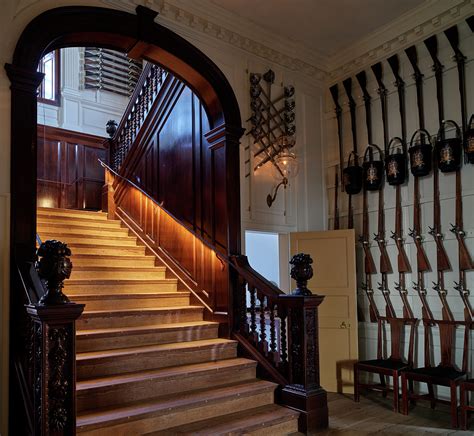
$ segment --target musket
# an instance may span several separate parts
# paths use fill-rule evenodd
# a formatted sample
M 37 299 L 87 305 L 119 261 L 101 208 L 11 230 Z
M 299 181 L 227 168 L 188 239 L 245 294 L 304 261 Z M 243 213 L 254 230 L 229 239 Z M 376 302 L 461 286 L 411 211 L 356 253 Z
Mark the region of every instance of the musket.
M 397 247 L 398 253 L 397 262 L 399 281 L 395 285 L 395 289 L 399 292 L 403 305 L 403 316 L 406 318 L 414 318 L 413 312 L 407 297 L 408 293 L 406 286 L 406 279 L 405 274 L 411 272 L 411 267 L 404 247 L 403 230 L 403 213 L 401 199 L 401 186 L 396 184 L 396 191 L 395 232 L 392 231 L 391 237 L 394 241 Z M 406 135 L 405 88 L 405 83 L 399 73 L 399 58 L 396 54 L 387 59 L 395 79 L 395 86 L 397 89 L 399 103 L 400 123 L 401 124 L 402 144 L 405 145 L 407 140 Z
M 363 192 L 363 234 L 358 237 L 364 251 L 364 267 L 365 281 L 362 287 L 366 293 L 369 303 L 369 309 L 371 322 L 377 322 L 380 316 L 376 305 L 373 296 L 372 279 L 372 275 L 377 272 L 373 258 L 370 250 L 369 229 L 369 220 L 367 198 L 367 191 L 364 187 Z
M 461 171 L 459 168 L 456 172 L 456 212 L 455 225 L 451 225 L 451 231 L 456 237 L 458 244 L 459 272 L 459 281 L 455 284 L 455 288 L 460 294 L 465 306 L 464 312 L 466 321 L 471 321 L 474 316 L 474 314 L 468 300 L 469 292 L 466 281 L 466 271 L 474 269 L 474 265 L 469 252 L 465 244 L 465 234 L 463 226 L 462 189 Z M 466 58 L 460 50 L 458 46 L 459 41 L 457 27 L 453 26 L 444 32 L 454 52 L 454 59 L 457 65 L 460 97 L 463 132 L 465 132 L 467 123 L 466 114 L 465 74 L 465 60 Z
M 387 153 L 387 148 L 389 141 L 389 136 L 387 122 L 387 89 L 384 84 L 382 80 L 383 73 L 382 68 L 382 64 L 381 62 L 374 64 L 371 68 L 378 84 L 377 92 L 380 96 L 382 119 L 384 139 L 384 149 L 386 155 Z
M 429 227 L 429 234 L 433 237 L 436 244 L 437 252 L 437 282 L 433 284 L 433 288 L 438 294 L 442 304 L 442 314 L 444 320 L 453 321 L 454 318 L 447 302 L 446 297 L 447 292 L 445 287 L 444 278 L 444 271 L 451 270 L 450 262 L 443 244 L 443 236 L 441 226 L 441 214 L 439 184 L 439 172 L 437 159 L 434 159 L 433 184 L 433 227 Z M 439 132 L 444 136 L 444 130 L 442 126 L 444 118 L 443 88 L 442 75 L 444 67 L 439 60 L 437 55 L 438 51 L 437 37 L 434 35 L 423 42 L 428 50 L 433 61 L 432 69 L 435 73 L 437 99 L 438 107 Z
M 371 97 L 367 90 L 367 80 L 365 70 L 355 75 L 357 79 L 362 91 L 365 108 L 366 121 L 367 133 L 368 143 L 372 145 L 372 140 L 371 117 Z
M 416 47 L 412 45 L 405 50 L 407 56 L 414 71 L 413 78 L 414 76 L 417 97 L 418 117 L 419 123 L 419 127 L 424 130 L 424 119 L 423 96 L 423 75 L 420 70 L 418 66 L 418 61 Z
M 342 177 L 343 163 L 343 153 L 342 130 L 342 109 L 339 103 L 338 90 L 338 85 L 336 84 L 330 87 L 330 91 L 335 105 L 335 110 L 337 122 L 337 126 L 339 146 L 339 170 Z
M 353 79 L 349 78 L 343 81 L 343 85 L 348 99 L 350 112 L 351 122 L 351 128 L 353 148 L 354 155 L 354 159 L 358 159 L 357 142 L 357 138 L 356 107 L 356 103 L 352 96 L 352 80 Z M 348 229 L 353 229 L 353 215 L 352 200 L 352 196 L 353 195 L 349 194 L 348 199 Z
M 334 230 L 338 230 L 340 227 L 339 219 L 338 198 L 339 182 L 339 178 L 337 169 L 336 167 L 335 176 L 335 196 L 334 217 Z

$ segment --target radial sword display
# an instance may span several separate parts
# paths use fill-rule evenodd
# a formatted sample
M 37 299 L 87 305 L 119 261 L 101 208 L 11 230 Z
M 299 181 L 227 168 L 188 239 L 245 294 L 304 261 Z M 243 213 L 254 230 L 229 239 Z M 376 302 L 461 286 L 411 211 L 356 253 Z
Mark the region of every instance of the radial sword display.
M 396 194 L 395 230 L 390 237 L 394 240 L 398 250 L 397 265 L 399 279 L 395 286 L 401 297 L 403 305 L 403 316 L 406 318 L 414 318 L 413 312 L 409 303 L 407 296 L 408 292 L 406 286 L 406 274 L 411 272 L 411 267 L 407 255 L 405 251 L 403 233 L 403 216 L 401 192 L 401 184 L 396 184 Z M 405 83 L 399 73 L 399 60 L 398 55 L 394 55 L 387 59 L 393 73 L 398 96 L 401 131 L 401 138 L 403 147 L 402 151 L 406 157 L 406 123 L 405 100 Z

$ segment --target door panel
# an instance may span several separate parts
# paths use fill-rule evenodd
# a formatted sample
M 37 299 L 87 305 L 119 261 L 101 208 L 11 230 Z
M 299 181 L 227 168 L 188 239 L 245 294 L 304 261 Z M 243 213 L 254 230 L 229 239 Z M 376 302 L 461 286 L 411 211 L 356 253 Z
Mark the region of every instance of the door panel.
M 301 252 L 310 254 L 313 259 L 314 277 L 308 282 L 308 288 L 314 293 L 325 295 L 325 299 L 319 307 L 320 376 L 322 385 L 327 391 L 334 392 L 353 393 L 353 364 L 358 358 L 357 305 L 357 298 L 355 252 L 355 230 L 337 230 L 320 232 L 299 232 L 290 234 L 290 256 Z

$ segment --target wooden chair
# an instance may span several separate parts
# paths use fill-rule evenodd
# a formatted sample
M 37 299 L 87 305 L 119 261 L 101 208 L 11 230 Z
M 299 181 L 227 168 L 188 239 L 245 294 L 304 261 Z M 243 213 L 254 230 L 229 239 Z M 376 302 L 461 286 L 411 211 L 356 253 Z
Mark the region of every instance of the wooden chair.
M 394 411 L 398 412 L 399 406 L 399 378 L 401 371 L 412 367 L 413 361 L 414 333 L 418 320 L 414 318 L 403 318 L 379 317 L 378 322 L 377 355 L 377 359 L 363 361 L 359 361 L 354 364 L 354 401 L 360 402 L 360 388 L 381 391 L 385 397 L 390 390 L 386 383 L 385 376 L 393 376 L 393 407 Z M 359 372 L 362 371 L 379 374 L 380 378 L 380 383 L 364 384 L 359 382 Z M 401 345 L 406 325 L 410 325 L 408 352 L 407 360 L 403 360 L 403 353 Z M 386 346 L 386 341 L 384 333 L 384 327 L 386 323 L 390 326 L 391 350 L 391 355 L 387 358 L 383 357 Z
M 467 430 L 469 426 L 468 423 L 468 411 L 474 411 L 474 406 L 469 406 L 469 401 L 468 392 L 474 392 L 474 379 L 468 379 L 470 380 L 463 381 L 460 386 L 460 400 L 461 422 L 461 427 L 463 430 Z
M 408 402 L 420 399 L 430 400 L 433 410 L 437 402 L 451 405 L 451 424 L 453 428 L 458 428 L 458 415 L 457 388 L 467 376 L 468 343 L 469 335 L 469 331 L 472 323 L 463 321 L 429 320 L 423 320 L 424 328 L 425 366 L 418 368 L 405 370 L 402 374 L 402 413 L 408 415 Z M 441 354 L 441 361 L 438 366 L 431 366 L 430 352 L 432 347 L 431 340 L 431 330 L 434 325 L 438 325 L 439 331 Z M 455 365 L 455 357 L 453 351 L 455 341 L 456 327 L 464 325 L 464 333 L 462 366 L 460 371 Z M 446 386 L 450 388 L 451 397 L 449 401 L 436 398 L 433 389 L 433 385 L 437 385 Z M 408 389 L 407 383 L 411 384 L 415 381 L 428 383 L 428 394 L 421 395 L 413 393 L 412 389 Z

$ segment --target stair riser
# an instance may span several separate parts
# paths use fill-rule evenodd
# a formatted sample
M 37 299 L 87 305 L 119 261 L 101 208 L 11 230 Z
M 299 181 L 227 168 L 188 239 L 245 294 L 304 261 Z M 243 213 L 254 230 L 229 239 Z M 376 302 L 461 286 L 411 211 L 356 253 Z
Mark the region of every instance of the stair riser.
M 151 314 L 142 313 L 137 315 L 117 316 L 89 317 L 83 315 L 76 323 L 77 329 L 96 329 L 103 328 L 126 327 L 143 326 L 160 324 L 165 323 L 173 323 L 197 321 L 202 321 L 203 317 L 202 310 L 172 310 Z
M 127 229 L 123 228 L 114 228 L 106 229 L 82 226 L 71 226 L 65 223 L 64 225 L 51 225 L 53 226 L 43 224 L 38 226 L 38 232 L 40 235 L 45 234 L 63 234 L 70 235 L 85 234 L 93 236 L 111 237 L 124 236 L 128 236 L 129 234 Z
M 92 265 L 96 267 L 131 267 L 132 265 L 139 268 L 155 267 L 155 258 L 151 257 L 135 258 L 131 259 L 126 257 L 118 258 L 114 258 L 100 257 L 91 259 L 87 258 L 79 258 L 73 255 L 72 259 L 73 263 L 73 270 L 75 266 L 87 267 Z
M 89 234 L 85 234 L 82 236 L 75 236 L 55 234 L 46 234 L 45 233 L 41 234 L 41 240 L 48 240 L 55 239 L 63 241 L 69 244 L 81 243 L 92 244 L 96 244 L 100 246 L 110 246 L 115 247 L 116 245 L 125 246 L 136 246 L 136 239 L 125 235 L 124 236 L 108 237 L 103 238 L 96 236 L 90 236 Z
M 164 270 L 157 269 L 153 272 L 143 271 L 136 271 L 132 268 L 128 271 L 99 271 L 75 270 L 76 263 L 73 261 L 73 269 L 71 275 L 72 279 L 106 280 L 108 279 L 117 280 L 156 280 L 165 279 L 166 273 Z M 98 266 L 94 264 L 93 266 Z
M 139 353 L 132 355 L 113 358 L 100 358 L 77 361 L 77 376 L 79 380 L 146 370 L 156 369 L 187 364 L 200 363 L 236 357 L 236 344 L 224 344 L 222 345 L 214 345 L 191 349 L 172 349 L 162 350 L 145 353 Z
M 208 419 L 213 417 L 225 415 L 230 411 L 236 412 L 266 405 L 272 403 L 274 396 L 273 392 L 264 392 L 250 396 L 234 397 L 226 401 L 220 401 L 219 403 L 211 402 L 200 407 L 193 408 L 189 408 L 185 410 L 170 410 L 168 413 L 139 420 L 131 421 L 108 427 L 97 428 L 93 430 L 87 431 L 87 428 L 78 427 L 78 433 L 80 433 L 97 436 L 123 436 L 135 434 L 142 434 L 165 429 L 199 420 Z
M 60 216 L 57 217 L 53 216 L 38 216 L 37 223 L 38 227 L 39 226 L 50 224 L 57 225 L 75 225 L 98 229 L 113 228 L 121 228 L 121 221 L 109 220 L 96 220 L 76 218 L 67 218 Z
M 217 338 L 218 334 L 218 325 L 214 326 L 206 326 L 190 327 L 172 331 L 163 331 L 151 333 L 141 333 L 126 335 L 117 335 L 112 337 L 94 338 L 77 337 L 76 344 L 77 352 L 85 352 L 115 349 L 156 344 L 162 344 L 178 342 L 183 342 L 199 340 L 212 339 Z
M 134 283 L 129 285 L 125 284 L 110 284 L 76 283 L 72 284 L 65 281 L 65 292 L 73 294 L 92 294 L 90 293 L 99 294 L 120 294 L 138 292 L 144 293 L 169 292 L 177 292 L 177 281 L 164 281 L 160 283 Z
M 103 220 L 107 220 L 107 214 L 100 212 L 90 212 L 76 211 L 72 210 L 38 210 L 38 215 L 37 213 L 38 218 L 54 216 L 52 217 L 78 218 L 83 219 L 97 220 L 101 221 Z
M 241 368 L 227 368 L 216 371 L 210 370 L 195 374 L 175 376 L 174 378 L 154 379 L 149 379 L 144 381 L 127 383 L 120 386 L 112 386 L 101 388 L 90 389 L 83 391 L 78 391 L 77 398 L 77 403 L 78 411 L 91 410 L 102 407 L 117 405 L 121 403 L 143 400 L 201 389 L 212 386 L 213 388 L 227 384 L 248 381 L 256 378 L 256 371 L 255 366 L 248 367 L 244 366 Z
M 101 246 L 85 247 L 77 246 L 71 243 L 67 243 L 72 252 L 72 260 L 74 263 L 74 254 L 86 254 L 106 256 L 127 256 L 145 255 L 145 247 L 135 246 L 129 246 L 125 247 Z
M 252 431 L 248 432 L 246 430 L 245 435 L 262 436 L 288 435 L 298 432 L 298 419 L 292 419 L 285 422 L 273 425 L 269 425 L 257 430 Z
M 144 308 L 154 308 L 170 306 L 182 306 L 189 305 L 190 301 L 189 296 L 166 296 L 146 298 L 138 298 L 131 296 L 128 298 L 113 299 L 109 298 L 105 298 L 101 300 L 82 298 L 78 295 L 69 297 L 74 302 L 86 305 L 85 310 L 108 310 L 106 309 L 115 310 L 127 309 Z

